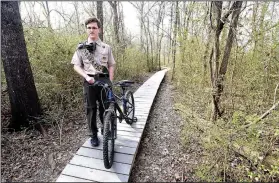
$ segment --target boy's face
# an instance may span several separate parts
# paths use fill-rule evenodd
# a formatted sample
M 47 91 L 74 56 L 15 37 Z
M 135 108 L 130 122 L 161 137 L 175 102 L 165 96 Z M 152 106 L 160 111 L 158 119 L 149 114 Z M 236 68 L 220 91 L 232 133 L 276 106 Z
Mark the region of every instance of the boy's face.
M 88 24 L 87 23 L 86 30 L 87 28 L 87 33 L 89 38 L 95 41 L 98 40 L 99 36 L 99 32 L 100 30 L 96 22 L 92 22 Z

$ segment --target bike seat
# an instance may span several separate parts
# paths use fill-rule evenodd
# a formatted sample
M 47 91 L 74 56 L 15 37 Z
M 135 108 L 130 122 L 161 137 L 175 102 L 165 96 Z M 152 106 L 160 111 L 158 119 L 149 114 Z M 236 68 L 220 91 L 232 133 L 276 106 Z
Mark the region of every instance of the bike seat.
M 123 87 L 127 87 L 132 85 L 133 83 L 134 85 L 134 82 L 129 80 L 123 80 L 116 82 L 115 85 Z

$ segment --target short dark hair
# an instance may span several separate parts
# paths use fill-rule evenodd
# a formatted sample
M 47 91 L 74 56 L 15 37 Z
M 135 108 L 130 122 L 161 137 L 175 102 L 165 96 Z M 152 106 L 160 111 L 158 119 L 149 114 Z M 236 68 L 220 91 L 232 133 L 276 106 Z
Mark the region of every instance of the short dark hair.
M 99 20 L 97 18 L 93 17 L 94 18 L 88 18 L 85 22 L 85 27 L 90 23 L 94 22 L 97 23 L 98 28 L 101 28 L 101 24 Z

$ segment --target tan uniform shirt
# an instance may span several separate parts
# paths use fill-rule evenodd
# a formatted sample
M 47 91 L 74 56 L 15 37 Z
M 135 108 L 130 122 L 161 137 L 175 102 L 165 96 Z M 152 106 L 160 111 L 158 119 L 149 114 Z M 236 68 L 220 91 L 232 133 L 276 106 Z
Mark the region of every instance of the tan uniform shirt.
M 90 74 L 94 75 L 102 72 L 102 67 L 104 66 L 108 68 L 111 66 L 115 65 L 115 61 L 113 56 L 112 51 L 110 46 L 104 43 L 99 39 L 96 43 L 96 49 L 94 53 L 90 53 L 87 49 L 77 49 L 74 54 L 71 63 L 75 65 L 79 66 L 84 70 L 86 74 Z

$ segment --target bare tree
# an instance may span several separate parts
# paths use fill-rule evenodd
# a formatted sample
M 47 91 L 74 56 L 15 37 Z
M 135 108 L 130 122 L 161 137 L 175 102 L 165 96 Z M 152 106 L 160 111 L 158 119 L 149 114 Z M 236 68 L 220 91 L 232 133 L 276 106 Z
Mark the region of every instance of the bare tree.
M 174 6 L 174 2 L 171 2 L 171 6 L 170 11 L 171 11 L 170 16 L 170 21 L 169 26 L 170 24 L 170 31 L 169 29 L 170 34 L 169 39 L 169 47 L 168 51 L 169 50 L 168 58 L 168 62 L 169 64 L 171 54 L 172 46 L 173 45 L 172 42 L 172 35 L 171 37 L 173 30 L 172 31 L 173 19 L 173 14 Z
M 45 4 L 42 0 L 42 2 L 39 2 L 42 7 L 43 7 L 44 11 L 43 12 L 46 18 L 47 22 L 47 26 L 51 31 L 52 29 L 51 23 L 50 19 L 50 15 L 51 11 L 50 12 L 48 1 L 45 1 Z
M 77 32 L 80 36 L 82 33 L 81 23 L 80 19 L 79 6 L 79 2 L 75 2 L 71 3 L 73 4 L 75 12 L 74 15 L 75 13 L 75 19 L 76 23 L 75 23 L 77 27 Z
M 172 42 L 172 53 L 173 67 L 172 76 L 172 80 L 174 79 L 175 71 L 176 54 L 176 49 L 177 33 L 178 27 L 179 11 L 179 3 L 180 2 L 176 1 L 175 14 L 174 29 L 174 34 Z
M 35 13 L 34 6 L 39 2 L 29 2 L 23 1 L 22 4 L 23 2 L 22 6 L 24 6 L 24 9 L 25 7 L 27 13 L 27 17 L 25 19 L 21 20 L 26 24 L 32 27 L 38 27 L 43 25 L 43 23 L 40 19 L 39 16 Z
M 156 26 L 156 36 L 157 34 L 156 39 L 157 44 L 156 46 L 157 50 L 155 58 L 155 60 L 158 64 L 159 68 L 160 71 L 161 67 L 160 58 L 161 48 L 161 44 L 163 36 L 163 33 L 160 33 L 160 25 L 162 22 L 162 26 L 163 28 L 163 24 L 165 9 L 165 2 L 161 1 L 160 5 L 159 3 L 157 18 L 155 26 Z
M 97 1 L 97 17 L 99 20 L 101 24 L 101 28 L 102 27 L 100 32 L 99 35 L 100 38 L 103 42 L 103 21 L 104 23 L 103 18 L 103 1 Z
M 240 11 L 242 5 L 242 1 L 238 1 L 234 2 L 229 11 L 225 13 L 222 18 L 222 1 L 216 1 L 212 2 L 211 21 L 211 26 L 213 30 L 212 32 L 213 42 L 213 46 L 210 57 L 210 67 L 211 79 L 213 90 L 213 95 L 212 93 L 213 101 L 213 108 L 212 119 L 215 120 L 217 119 L 217 116 L 221 116 L 220 103 L 220 98 L 223 91 L 224 85 L 223 81 L 226 73 L 229 58 L 232 45 L 233 39 L 235 35 L 238 19 Z M 232 17 L 230 25 L 230 28 L 225 48 L 223 59 L 220 67 L 220 46 L 219 39 L 221 32 L 223 29 L 224 25 L 228 18 L 232 12 Z M 211 62 L 212 60 L 213 58 L 213 62 Z
M 96 1 L 83 1 L 82 3 L 83 9 L 88 16 L 91 17 L 96 17 Z M 97 1 L 97 12 L 98 10 L 98 2 L 102 2 L 100 3 L 103 4 L 102 1 Z M 98 17 L 98 12 L 97 15 Z
M 116 42 L 116 43 L 120 43 L 119 32 L 119 20 L 117 8 L 119 2 L 117 1 L 108 1 L 112 8 L 114 17 L 113 19 L 114 31 Z

